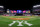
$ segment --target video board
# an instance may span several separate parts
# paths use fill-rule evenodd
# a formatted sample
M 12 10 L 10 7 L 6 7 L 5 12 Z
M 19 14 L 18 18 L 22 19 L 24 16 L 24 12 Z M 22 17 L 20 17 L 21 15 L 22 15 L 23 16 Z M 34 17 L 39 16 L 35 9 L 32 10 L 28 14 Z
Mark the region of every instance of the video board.
M 26 13 L 25 9 L 23 12 L 24 13 Z
M 26 10 L 26 13 L 30 13 L 30 10 Z
M 13 13 L 17 13 L 16 9 L 15 11 L 14 9 Z
M 22 14 L 23 13 L 22 10 L 17 10 L 17 13 Z

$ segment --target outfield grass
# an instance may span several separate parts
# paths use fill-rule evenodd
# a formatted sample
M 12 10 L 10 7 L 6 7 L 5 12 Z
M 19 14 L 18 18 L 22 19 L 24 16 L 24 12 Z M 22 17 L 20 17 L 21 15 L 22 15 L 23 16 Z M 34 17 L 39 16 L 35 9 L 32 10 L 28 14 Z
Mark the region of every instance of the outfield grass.
M 39 27 L 40 27 L 40 16 L 0 16 L 0 27 L 9 27 L 8 24 L 12 23 L 13 20 L 14 22 L 14 20 L 8 19 L 11 18 L 30 18 L 30 20 L 24 20 L 24 21 L 28 21 L 28 23 L 34 24 L 31 26 L 29 26 L 25 24 L 23 23 L 25 22 L 21 23 L 25 26 L 16 26 L 19 24 L 17 23 L 16 23 L 10 27 Z M 23 21 L 22 20 L 19 20 L 19 21 Z M 17 21 L 16 19 L 15 22 L 16 21 Z

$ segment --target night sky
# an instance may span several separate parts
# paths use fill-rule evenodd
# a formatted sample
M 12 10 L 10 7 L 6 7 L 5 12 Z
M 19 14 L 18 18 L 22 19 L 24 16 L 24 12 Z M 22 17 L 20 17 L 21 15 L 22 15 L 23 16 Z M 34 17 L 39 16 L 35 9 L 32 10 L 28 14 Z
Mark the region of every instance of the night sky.
M 5 9 L 17 10 L 29 10 L 27 9 L 31 10 L 33 6 L 33 5 L 40 4 L 40 1 L 38 0 L 0 0 L 0 5 L 2 5 L 6 8 Z

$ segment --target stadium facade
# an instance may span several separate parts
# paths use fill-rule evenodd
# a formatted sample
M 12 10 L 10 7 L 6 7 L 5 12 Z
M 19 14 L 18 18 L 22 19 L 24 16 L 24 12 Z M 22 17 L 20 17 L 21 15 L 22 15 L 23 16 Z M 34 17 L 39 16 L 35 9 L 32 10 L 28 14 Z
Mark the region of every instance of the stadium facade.
M 33 5 L 33 9 L 32 13 L 35 15 L 40 15 L 40 5 L 35 5 L 34 7 Z
M 3 15 L 4 13 L 4 6 L 0 6 L 0 15 Z
M 30 10 L 13 10 L 7 9 L 6 14 L 4 13 L 5 11 L 4 10 L 4 6 L 0 6 L 0 13 L 1 15 L 10 16 L 29 16 L 36 15 L 40 15 L 40 5 L 35 5 L 34 7 L 33 5 L 32 14 Z

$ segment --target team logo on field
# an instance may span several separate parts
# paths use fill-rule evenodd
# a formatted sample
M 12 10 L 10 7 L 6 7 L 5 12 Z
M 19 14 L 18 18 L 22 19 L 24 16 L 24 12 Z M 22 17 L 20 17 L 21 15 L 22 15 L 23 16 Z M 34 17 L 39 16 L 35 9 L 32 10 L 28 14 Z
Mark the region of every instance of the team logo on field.
M 26 21 L 22 20 L 21 22 L 17 20 L 18 21 L 13 21 L 13 23 L 7 25 L 11 26 L 15 24 L 16 22 L 19 23 L 17 26 L 23 26 L 22 23 L 25 22 L 23 23 L 29 26 L 32 26 L 34 24 L 31 24 Z

